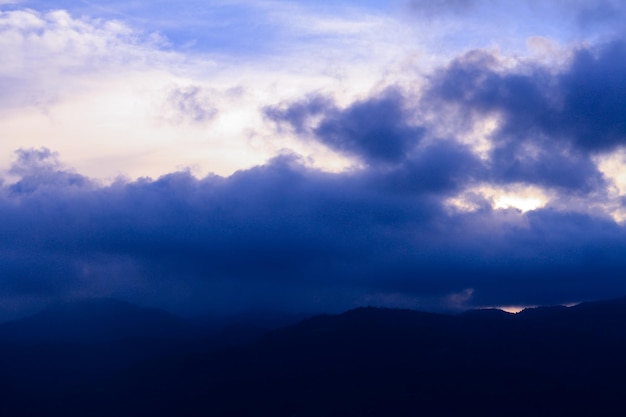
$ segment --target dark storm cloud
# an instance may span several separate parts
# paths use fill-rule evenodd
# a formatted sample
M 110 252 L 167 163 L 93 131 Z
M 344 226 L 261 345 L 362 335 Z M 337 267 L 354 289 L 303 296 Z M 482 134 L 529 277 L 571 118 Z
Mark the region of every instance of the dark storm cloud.
M 5 186 L 0 198 L 2 291 L 5 297 L 108 295 L 190 308 L 246 308 L 250 306 L 331 309 L 380 300 L 393 305 L 398 294 L 423 301 L 422 307 L 449 307 L 444 301 L 455 294 L 473 294 L 463 306 L 570 301 L 586 297 L 607 296 L 626 291 L 620 272 L 626 263 L 620 253 L 626 242 L 624 229 L 609 219 L 545 210 L 523 214 L 515 210 L 494 210 L 487 204 L 473 213 L 452 213 L 443 205 L 441 190 L 462 186 L 462 172 L 471 170 L 475 163 L 462 146 L 443 142 L 427 148 L 419 157 L 402 167 L 406 173 L 366 170 L 333 174 L 306 168 L 296 157 L 282 156 L 264 165 L 223 177 L 211 176 L 198 179 L 185 172 L 173 173 L 154 180 L 119 181 L 107 186 L 77 186 L 71 181 L 49 181 L 32 175 L 29 188 Z M 15 169 L 28 175 L 33 171 L 52 170 L 61 178 L 67 173 L 54 162 L 42 163 L 51 155 L 46 151 L 22 151 Z M 430 184 L 438 169 L 442 178 L 455 184 Z M 465 161 L 455 169 L 453 161 Z
M 573 58 L 566 68 L 555 74 L 548 68 L 538 65 L 526 65 L 509 72 L 498 67 L 497 59 L 485 52 L 475 51 L 457 59 L 433 78 L 428 99 L 439 100 L 459 106 L 462 112 L 475 115 L 493 114 L 502 117 L 502 125 L 495 139 L 499 141 L 560 141 L 587 152 L 595 153 L 609 151 L 626 143 L 626 123 L 622 111 L 626 104 L 626 44 L 620 40 L 594 48 L 582 48 L 575 52 Z
M 589 192 L 605 187 L 604 179 L 592 158 L 595 155 L 612 151 L 626 145 L 626 121 L 623 116 L 623 110 L 626 106 L 626 45 L 619 40 L 602 46 L 578 49 L 568 64 L 558 72 L 538 64 L 522 64 L 512 69 L 503 69 L 496 58 L 487 52 L 474 51 L 456 59 L 449 65 L 433 75 L 426 93 L 422 99 L 422 106 L 453 115 L 460 130 L 468 129 L 471 125 L 487 116 L 496 117 L 500 126 L 489 136 L 493 146 L 490 157 L 492 182 L 522 182 L 583 192 Z
M 594 155 L 609 152 L 626 144 L 626 120 L 622 115 L 626 102 L 626 44 L 617 41 L 596 47 L 583 48 L 575 51 L 571 60 L 559 71 L 534 63 L 524 63 L 512 68 L 504 68 L 496 57 L 484 51 L 472 51 L 452 61 L 449 65 L 433 72 L 421 98 L 405 94 L 396 89 L 389 89 L 341 108 L 325 97 L 311 96 L 303 100 L 266 108 L 264 114 L 281 128 L 289 127 L 301 137 L 313 138 L 340 153 L 359 158 L 373 169 L 378 165 L 393 167 L 401 184 L 405 176 L 414 187 L 438 183 L 443 189 L 455 177 L 465 176 L 467 182 L 482 180 L 499 184 L 524 183 L 582 194 L 595 192 L 606 187 L 606 181 L 593 159 Z M 434 136 L 433 125 L 447 126 L 455 134 L 462 135 L 486 117 L 495 117 L 499 126 L 489 137 L 491 148 L 489 158 L 480 162 L 469 148 L 463 149 L 453 138 L 444 140 Z M 430 164 L 428 173 L 417 173 Z M 416 172 L 421 181 L 413 181 Z
M 370 174 L 376 177 L 374 183 L 378 182 L 388 190 L 392 190 L 396 192 L 411 193 L 418 195 L 428 193 L 448 194 L 459 190 L 485 177 L 487 171 L 482 161 L 480 161 L 468 147 L 451 140 L 438 140 L 414 152 L 412 156 L 392 169 L 387 169 L 382 172 L 371 170 Z
M 423 134 L 423 129 L 412 124 L 405 100 L 401 93 L 395 90 L 387 90 L 379 95 L 356 102 L 344 109 L 339 109 L 328 99 L 316 95 L 301 102 L 291 103 L 285 108 L 269 107 L 265 109 L 265 116 L 276 122 L 289 124 L 298 133 L 310 132 L 316 139 L 338 152 L 348 155 L 359 157 L 369 164 L 402 162 L 419 142 Z M 309 119 L 321 115 L 321 120 L 317 125 L 308 127 Z
M 356 157 L 368 164 L 367 170 L 361 174 L 370 180 L 371 185 L 398 192 L 419 194 L 430 193 L 449 193 L 487 175 L 487 169 L 470 148 L 455 141 L 436 138 L 428 143 L 421 143 L 427 129 L 415 124 L 414 111 L 409 110 L 406 99 L 398 90 L 386 90 L 367 99 L 358 101 L 342 109 L 338 108 L 333 101 L 325 97 L 314 95 L 303 100 L 265 108 L 264 115 L 277 124 L 279 132 L 286 126 L 301 136 L 309 135 L 340 153 Z
M 146 277 L 156 287 L 170 283 L 181 288 L 202 287 L 204 282 L 217 283 L 243 294 L 259 285 L 271 292 L 291 287 L 297 299 L 300 290 L 308 285 L 322 288 L 345 282 L 340 272 L 344 269 L 348 273 L 366 257 L 375 256 L 377 235 L 408 221 L 430 217 L 437 207 L 427 201 L 387 202 L 382 190 L 368 186 L 365 178 L 344 176 L 338 182 L 336 176 L 308 170 L 291 158 L 283 157 L 273 161 L 268 165 L 237 173 L 228 178 L 210 177 L 199 180 L 186 173 L 175 173 L 153 180 L 145 179 L 96 188 L 78 188 L 67 182 L 50 182 L 42 177 L 43 184 L 33 184 L 27 191 L 20 187 L 5 188 L 0 203 L 0 213 L 5 221 L 2 225 L 2 267 L 8 274 L 3 277 L 5 291 L 26 295 L 41 295 L 42 291 L 54 296 L 60 293 L 122 291 L 130 292 Z M 37 151 L 21 153 L 20 161 L 31 160 L 37 162 L 31 171 L 39 171 L 41 162 Z M 207 294 L 210 300 L 219 299 L 223 293 Z M 272 303 L 271 295 L 264 301 Z
M 595 50 L 583 49 L 577 52 L 569 70 L 559 76 L 563 107 L 555 116 L 556 122 L 546 127 L 547 132 L 557 134 L 561 133 L 566 137 L 571 138 L 578 146 L 591 151 L 604 151 L 626 144 L 626 120 L 623 116 L 623 110 L 626 106 L 626 42 L 616 41 Z
M 10 172 L 18 181 L 0 184 L 0 289 L 3 297 L 67 297 L 107 295 L 189 309 L 267 307 L 301 309 L 338 309 L 366 303 L 444 308 L 493 305 L 559 303 L 626 293 L 624 248 L 626 244 L 626 230 L 610 218 L 587 209 L 547 207 L 525 213 L 512 209 L 496 210 L 480 194 L 471 194 L 473 185 L 533 184 L 548 189 L 561 207 L 566 207 L 570 197 L 594 204 L 605 197 L 607 184 L 592 158 L 622 145 L 626 130 L 621 112 L 624 107 L 626 52 L 619 41 L 602 47 L 577 50 L 569 63 L 557 72 L 536 64 L 503 69 L 495 57 L 482 51 L 460 57 L 433 75 L 419 98 L 392 88 L 340 108 L 332 99 L 316 95 L 264 109 L 265 117 L 306 140 L 316 140 L 339 152 L 362 160 L 363 167 L 339 173 L 327 173 L 308 167 L 295 155 L 281 155 L 264 164 L 223 177 L 210 175 L 199 180 L 186 172 L 101 185 L 65 167 L 51 150 L 19 150 Z M 487 137 L 493 147 L 481 158 L 459 138 L 486 116 L 497 117 L 500 125 Z M 449 198 L 461 196 L 471 199 L 475 209 L 469 213 L 449 206 Z M 448 134 L 438 137 L 437 126 Z
M 604 177 L 589 155 L 561 144 L 548 141 L 533 143 L 530 150 L 527 144 L 522 141 L 511 141 L 497 144 L 492 151 L 490 156 L 491 162 L 490 172 L 492 181 L 497 184 L 518 183 L 525 183 L 565 190 L 571 193 L 589 193 L 603 189 L 606 185 Z
M 596 217 L 579 213 L 558 211 L 548 208 L 529 212 L 523 216 L 524 221 L 519 223 L 508 223 L 500 217 L 512 214 L 504 212 L 471 213 L 466 216 L 460 216 L 457 231 L 464 241 L 457 247 L 467 251 L 465 261 L 463 256 L 451 256 L 448 262 L 457 277 L 474 283 L 474 302 L 490 304 L 497 300 L 505 304 L 553 304 L 555 299 L 576 301 L 591 298 L 610 297 L 624 292 L 624 283 L 620 277 L 620 272 L 626 264 L 626 260 L 620 254 L 620 248 L 626 241 L 625 229 L 608 218 Z M 477 233 L 473 231 L 486 220 L 489 225 L 487 231 Z

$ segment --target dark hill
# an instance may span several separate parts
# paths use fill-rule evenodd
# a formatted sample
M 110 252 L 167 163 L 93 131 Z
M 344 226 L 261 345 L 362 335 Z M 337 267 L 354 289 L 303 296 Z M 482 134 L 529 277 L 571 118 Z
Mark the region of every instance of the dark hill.
M 246 346 L 203 353 L 189 353 L 157 358 L 96 381 L 77 385 L 69 385 L 22 411 L 22 415 L 111 416 L 443 416 L 622 416 L 626 403 L 626 299 L 587 303 L 572 307 L 528 309 L 516 315 L 495 311 L 475 311 L 455 316 L 394 309 L 361 308 L 337 315 L 317 316 L 283 329 L 277 330 Z M 2 415 L 20 415 L 12 408 Z
M 20 344 L 97 344 L 128 339 L 176 339 L 194 337 L 199 333 L 199 329 L 180 318 L 161 310 L 138 307 L 132 304 L 112 299 L 89 299 L 51 305 L 33 316 L 16 321 L 0 324 L 0 342 Z
M 31 317 L 0 324 L 0 416 L 25 415 L 53 415 L 48 410 L 58 399 L 80 387 L 147 361 L 197 352 L 204 352 L 228 345 L 235 339 L 252 340 L 247 331 L 239 330 L 235 335 L 229 334 L 222 336 L 219 329 L 212 333 L 162 310 L 139 307 L 128 303 L 111 299 L 89 299 L 51 305 Z
M 626 409 L 626 315 L 626 301 L 618 300 L 608 303 L 588 303 L 570 308 L 533 309 L 516 315 L 493 312 L 478 312 L 454 316 L 403 310 L 363 308 L 332 316 L 318 316 L 270 334 L 248 347 L 204 355 L 184 356 L 130 370 L 84 394 L 86 400 L 75 414 L 82 414 L 100 397 L 94 393 L 106 392 L 108 401 L 99 415 L 280 416 L 454 416 L 618 416 Z

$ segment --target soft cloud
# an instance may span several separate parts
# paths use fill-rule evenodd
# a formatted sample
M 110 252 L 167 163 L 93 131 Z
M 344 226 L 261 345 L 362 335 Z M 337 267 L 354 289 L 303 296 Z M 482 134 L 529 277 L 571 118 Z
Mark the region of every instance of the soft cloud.
M 205 125 L 214 119 L 219 111 L 214 107 L 212 96 L 218 95 L 214 91 L 202 87 L 201 86 L 192 85 L 188 86 L 171 88 L 166 100 L 164 114 L 162 118 L 167 122 L 176 124 L 187 123 L 194 125 Z
M 278 100 L 299 97 L 304 88 L 313 88 L 322 93 L 331 92 L 335 99 L 343 101 L 368 90 L 379 81 L 379 73 L 407 49 L 399 40 L 403 35 L 394 30 L 392 19 L 355 8 L 341 8 L 341 14 L 332 17 L 325 9 L 290 3 L 184 4 L 164 2 L 163 7 L 143 11 L 140 5 L 117 2 L 77 4 L 59 3 L 70 10 L 44 11 L 50 6 L 36 3 L 41 10 L 13 8 L 0 12 L 0 53 L 8 58 L 0 64 L 0 126 L 6 138 L 0 146 L 0 166 L 9 166 L 9 154 L 18 147 L 47 147 L 61 152 L 66 160 L 87 175 L 108 179 L 124 174 L 134 178 L 144 175 L 158 176 L 187 166 L 200 176 L 213 171 L 224 175 L 261 163 L 286 147 L 305 155 L 316 166 L 337 169 L 345 164 L 319 147 L 305 145 L 289 135 L 278 137 L 264 123 L 257 109 Z M 245 39 L 247 45 L 252 38 L 259 48 L 237 48 L 220 38 L 239 43 L 243 28 L 268 28 Z M 196 47 L 180 47 L 179 42 L 195 33 L 206 42 Z M 172 23 L 189 30 L 184 33 L 176 32 Z
M 425 17 L 430 18 L 438 16 L 450 14 L 457 15 L 461 15 L 466 13 L 473 9 L 478 3 L 476 0 L 438 0 L 434 1 L 424 0 L 410 0 L 408 3 L 409 8 L 414 12 L 421 17 Z
M 71 71 L 78 74 L 88 71 L 103 70 L 122 63 L 128 65 L 141 60 L 154 44 L 155 39 L 148 36 L 142 36 L 121 22 L 112 20 L 105 21 L 86 18 L 75 18 L 62 9 L 43 13 L 28 9 L 0 12 L 0 47 L 7 56 L 0 67 L 0 74 L 7 76 L 22 76 L 32 80 L 34 75 L 41 76 L 42 74 L 60 76 L 60 71 Z
M 12 192 L 18 195 L 32 193 L 43 187 L 49 188 L 53 191 L 58 188 L 65 189 L 76 187 L 81 188 L 91 185 L 91 181 L 79 174 L 73 172 L 64 167 L 58 160 L 58 154 L 51 152 L 48 148 L 26 150 L 22 149 L 16 152 L 17 159 L 9 170 L 9 174 L 17 176 L 21 179 L 9 187 Z

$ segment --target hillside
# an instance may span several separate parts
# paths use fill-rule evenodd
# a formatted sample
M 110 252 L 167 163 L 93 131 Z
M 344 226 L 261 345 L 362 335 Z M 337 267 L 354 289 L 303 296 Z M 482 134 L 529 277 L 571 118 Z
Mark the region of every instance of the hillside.
M 626 382 L 623 378 L 626 366 L 626 299 L 587 303 L 573 307 L 529 309 L 515 315 L 497 311 L 473 311 L 458 315 L 433 314 L 408 310 L 361 308 L 336 315 L 317 316 L 269 333 L 248 345 L 216 350 L 197 351 L 153 358 L 85 384 L 71 385 L 48 395 L 45 403 L 30 405 L 29 412 L 36 414 L 44 405 L 48 415 L 133 416 L 380 416 L 384 415 L 403 416 L 492 416 L 618 415 L 626 406 Z M 20 415 L 14 408 L 6 415 Z

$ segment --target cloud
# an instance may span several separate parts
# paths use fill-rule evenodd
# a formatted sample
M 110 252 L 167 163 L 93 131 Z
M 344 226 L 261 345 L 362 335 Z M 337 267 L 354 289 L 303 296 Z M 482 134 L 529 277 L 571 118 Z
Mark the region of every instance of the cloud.
M 469 147 L 450 140 L 437 140 L 427 146 L 421 148 L 401 164 L 392 169 L 388 169 L 374 174 L 385 188 L 402 193 L 407 192 L 417 194 L 429 193 L 448 194 L 462 190 L 471 184 L 484 179 L 487 173 L 487 169 L 483 162 L 479 160 Z
M 86 17 L 76 18 L 62 10 L 49 11 L 44 13 L 29 9 L 1 12 L 0 17 L 0 32 L 3 40 L 0 45 L 3 51 L 13 53 L 0 65 L 0 74 L 22 75 L 32 77 L 32 75 L 18 72 L 28 69 L 38 74 L 44 73 L 49 74 L 64 70 L 72 70 L 76 72 L 104 68 L 121 63 L 130 64 L 132 59 L 138 62 L 149 49 L 158 44 L 159 40 L 136 32 L 119 21 L 91 19 Z M 46 68 L 38 67 L 43 63 L 53 67 Z
M 379 95 L 358 101 L 343 109 L 337 108 L 330 100 L 323 97 L 313 96 L 303 101 L 290 104 L 284 109 L 269 107 L 265 109 L 265 115 L 274 121 L 286 123 L 292 126 L 296 133 L 309 133 L 319 141 L 340 153 L 357 157 L 370 164 L 400 162 L 407 157 L 412 150 L 419 142 L 423 134 L 422 127 L 412 125 L 403 96 L 396 90 L 386 90 Z M 308 120 L 313 117 L 319 117 L 319 122 L 311 127 L 307 127 Z
M 404 159 L 421 138 L 423 131 L 419 126 L 412 126 L 404 108 L 403 98 L 397 91 L 386 91 L 381 96 L 354 103 L 345 109 L 326 112 L 319 125 L 314 128 L 313 133 L 323 143 L 338 151 L 358 156 L 371 163 L 382 162 L 398 162 Z
M 497 58 L 486 52 L 473 51 L 456 60 L 434 78 L 429 97 L 459 106 L 461 112 L 483 115 L 494 114 L 503 118 L 497 140 L 549 141 L 563 141 L 587 152 L 597 153 L 612 150 L 626 143 L 626 123 L 620 115 L 620 110 L 626 103 L 625 85 L 626 47 L 623 41 L 616 41 L 599 46 L 576 49 L 568 65 L 555 73 L 550 69 L 539 65 L 522 65 L 512 70 L 501 69 Z
M 487 11 L 498 17 L 500 21 L 504 19 L 515 25 L 521 25 L 516 20 L 520 17 L 512 14 L 511 10 L 524 13 L 524 18 L 532 17 L 537 20 L 540 24 L 557 16 L 561 18 L 562 23 L 574 23 L 585 29 L 598 29 L 601 24 L 605 26 L 619 22 L 624 16 L 624 4 L 616 0 L 558 0 L 550 2 L 543 2 L 535 0 L 521 0 L 514 5 L 506 1 L 482 0 L 408 0 L 405 4 L 416 16 L 424 18 L 434 18 L 448 16 L 460 17 L 466 19 Z
M 365 172 L 373 184 L 403 193 L 447 193 L 461 189 L 472 181 L 484 178 L 487 171 L 470 147 L 461 144 L 456 141 L 433 138 L 426 143 L 421 142 L 428 131 L 417 123 L 417 109 L 409 107 L 409 99 L 397 89 L 389 89 L 354 102 L 340 109 L 330 98 L 318 95 L 311 95 L 302 100 L 263 108 L 264 115 L 276 124 L 277 130 L 291 129 L 302 140 L 313 139 L 342 154 L 357 158 L 366 164 Z
M 197 311 L 204 308 L 243 309 L 255 306 L 317 310 L 342 309 L 371 300 L 393 299 L 395 293 L 413 301 L 413 308 L 453 308 L 447 302 L 451 295 L 474 291 L 463 307 L 508 304 L 536 304 L 605 296 L 626 291 L 626 286 L 620 278 L 625 263 L 619 255 L 626 241 L 625 229 L 608 218 L 579 213 L 546 209 L 522 213 L 512 209 L 495 211 L 487 204 L 472 212 L 449 212 L 441 190 L 462 186 L 469 161 L 457 164 L 469 155 L 460 146 L 441 141 L 398 172 L 385 173 L 374 170 L 328 173 L 307 167 L 295 156 L 282 156 L 262 165 L 226 177 L 210 176 L 198 179 L 185 172 L 172 173 L 156 179 L 121 180 L 109 185 L 96 185 L 61 167 L 48 150 L 20 151 L 14 172 L 23 176 L 17 183 L 4 185 L 0 194 L 1 238 L 2 295 L 45 298 L 110 295 L 150 304 Z M 447 183 L 438 183 L 435 166 L 439 166 Z M 29 187 L 17 186 L 28 179 Z M 34 175 L 44 171 L 54 175 Z
M 421 99 L 423 109 L 430 109 L 436 124 L 441 118 L 438 114 L 445 114 L 459 135 L 488 118 L 496 120 L 496 127 L 489 135 L 489 155 L 492 181 L 504 183 L 517 181 L 549 187 L 590 192 L 606 187 L 606 181 L 594 160 L 595 156 L 610 153 L 626 145 L 626 126 L 620 111 L 626 104 L 626 67 L 626 48 L 621 40 L 604 44 L 579 48 L 573 51 L 571 59 L 560 68 L 552 68 L 530 61 L 504 65 L 504 61 L 491 53 L 479 50 L 466 53 L 432 75 Z
M 213 120 L 219 112 L 213 103 L 212 96 L 218 95 L 210 89 L 195 85 L 189 86 L 172 88 L 167 97 L 162 118 L 169 123 L 178 124 L 186 123 L 200 126 L 205 125 Z
M 58 154 L 46 148 L 39 149 L 19 149 L 16 153 L 17 158 L 7 173 L 21 177 L 19 180 L 8 188 L 17 195 L 22 194 L 35 192 L 38 188 L 45 187 L 55 189 L 60 188 L 64 189 L 76 187 L 79 188 L 91 186 L 92 182 L 89 179 L 79 174 L 75 173 L 63 166 L 58 159 Z
M 538 63 L 521 63 L 516 66 L 504 66 L 498 57 L 485 51 L 471 51 L 431 74 L 421 93 L 402 92 L 397 88 L 391 88 L 339 108 L 330 98 L 313 94 L 304 99 L 264 108 L 265 117 L 277 123 L 279 131 L 289 127 L 302 140 L 315 140 L 342 154 L 357 158 L 371 167 L 385 166 L 386 173 L 380 178 L 387 178 L 391 187 L 418 190 L 460 190 L 481 181 L 493 184 L 524 184 L 541 186 L 568 193 L 598 193 L 607 188 L 608 182 L 594 160 L 596 154 L 612 150 L 626 139 L 621 133 L 623 121 L 620 115 L 622 93 L 611 89 L 622 72 L 616 71 L 614 76 L 590 76 L 591 69 L 580 69 L 580 56 L 591 53 L 581 49 L 561 71 L 555 72 Z M 479 158 L 480 151 L 471 144 L 463 144 L 465 137 L 488 118 L 495 119 L 495 127 L 492 132 L 482 134 L 488 145 L 488 152 Z M 587 65 L 603 74 L 609 65 L 600 61 L 608 52 L 601 48 L 599 57 Z M 594 133 L 593 140 L 587 139 L 587 132 Z M 592 100 L 591 106 L 583 104 Z
M 324 115 L 327 111 L 336 111 L 336 106 L 332 99 L 316 94 L 315 94 L 295 102 L 283 103 L 283 105 L 268 106 L 263 109 L 264 116 L 275 123 L 277 128 L 281 129 L 284 127 L 291 128 L 299 135 L 310 133 L 311 128 L 311 119 Z
M 576 52 L 569 70 L 558 77 L 564 107 L 556 112 L 554 123 L 545 127 L 551 133 L 568 137 L 578 146 L 591 151 L 607 151 L 626 144 L 626 120 L 622 117 L 620 109 L 626 104 L 626 42 L 617 41 L 592 49 L 582 49 Z
M 186 2 L 184 6 L 168 0 L 156 7 L 117 1 L 57 2 L 53 6 L 64 10 L 51 11 L 49 2 L 33 1 L 28 4 L 31 9 L 5 7 L 0 15 L 0 54 L 6 57 L 0 64 L 0 128 L 6 135 L 0 146 L 0 166 L 8 167 L 10 152 L 20 147 L 49 147 L 61 152 L 66 160 L 86 175 L 104 179 L 126 174 L 135 178 L 144 175 L 156 176 L 190 166 L 200 175 L 211 171 L 226 174 L 261 163 L 283 148 L 292 148 L 327 168 L 335 169 L 341 163 L 325 161 L 326 150 L 320 146 L 311 146 L 272 134 L 258 113 L 258 108 L 276 101 L 296 98 L 305 86 L 325 94 L 340 87 L 346 97 L 358 94 L 379 81 L 379 74 L 407 48 L 397 40 L 406 38 L 391 16 L 352 5 L 343 5 L 338 9 L 293 2 L 246 2 L 208 4 L 198 1 Z
M 475 49 L 431 70 L 431 65 L 393 61 L 406 52 L 394 36 L 386 19 L 331 18 L 318 12 L 315 27 L 289 32 L 311 14 L 270 2 L 263 17 L 280 16 L 283 30 L 312 40 L 305 49 L 293 36 L 262 51 L 282 51 L 271 63 L 252 53 L 211 60 L 204 55 L 185 56 L 165 49 L 160 40 L 117 21 L 72 17 L 66 12 L 42 13 L 27 10 L 0 14 L 0 47 L 8 58 L 0 66 L 4 125 L 16 138 L 8 147 L 27 139 L 49 147 L 20 150 L 0 187 L 0 245 L 0 299 L 24 300 L 107 295 L 181 310 L 271 308 L 330 310 L 386 300 L 402 300 L 402 306 L 440 309 L 479 306 L 555 303 L 615 295 L 626 291 L 621 275 L 625 230 L 610 217 L 612 208 L 623 206 L 623 195 L 612 195 L 609 175 L 598 169 L 598 162 L 624 146 L 624 43 L 580 44 L 557 67 L 515 56 Z M 127 167 L 161 152 L 153 161 L 155 176 L 97 182 L 80 169 L 69 169 L 50 148 L 58 149 L 67 158 L 92 166 L 90 158 L 71 153 L 93 148 L 99 157 L 114 146 L 138 156 L 127 156 Z M 495 209 L 499 190 L 539 190 L 544 201 L 532 210 Z M 64 126 L 64 130 L 29 130 L 33 120 L 14 110 L 26 104 L 49 108 L 44 126 Z M 330 172 L 314 167 L 311 155 L 322 146 L 327 157 L 347 157 L 354 165 Z M 189 153 L 216 171 L 221 160 L 232 159 L 221 175 L 195 176 L 180 166 L 193 165 Z M 154 122 L 155 108 L 168 125 L 134 130 L 138 124 Z M 379 81 L 381 62 L 397 64 Z M 312 64 L 313 49 L 331 57 Z M 291 9 L 301 12 L 291 26 L 287 20 Z M 262 117 L 276 125 L 274 132 L 262 123 Z M 179 152 L 186 156 L 173 163 L 168 159 Z M 282 148 L 280 156 L 258 163 Z M 19 129 L 9 130 L 14 119 L 20 122 Z M 466 199 L 468 208 L 452 203 Z M 362 24 L 344 26 L 346 20 Z M 296 149 L 303 157 L 284 150 Z
M 64 10 L 37 11 L 32 9 L 0 10 L 0 53 L 7 58 L 0 63 L 0 87 L 4 93 L 0 99 L 0 122 L 7 131 L 14 128 L 8 120 L 18 124 L 26 118 L 31 118 L 22 126 L 22 132 L 42 123 L 35 116 L 44 116 L 55 122 L 57 128 L 64 125 L 59 120 L 60 109 L 87 96 L 98 97 L 98 103 L 106 103 L 108 94 L 120 93 L 120 84 L 131 84 L 137 77 L 137 72 L 141 72 L 144 79 L 154 78 L 155 71 L 167 66 L 176 57 L 163 51 L 163 40 L 157 35 L 146 33 L 132 28 L 121 21 L 92 18 L 85 16 L 76 17 Z M 6 154 L 16 148 L 16 140 L 9 137 L 13 144 Z M 82 108 L 74 113 L 87 114 L 89 109 Z M 52 122 L 47 128 L 48 135 L 54 130 Z M 125 107 L 127 103 L 119 102 L 116 108 Z M 79 123 L 74 123 L 74 130 Z
M 443 15 L 465 15 L 477 5 L 478 1 L 474 0 L 411 0 L 407 2 L 409 9 L 410 9 L 421 17 L 431 18 Z

